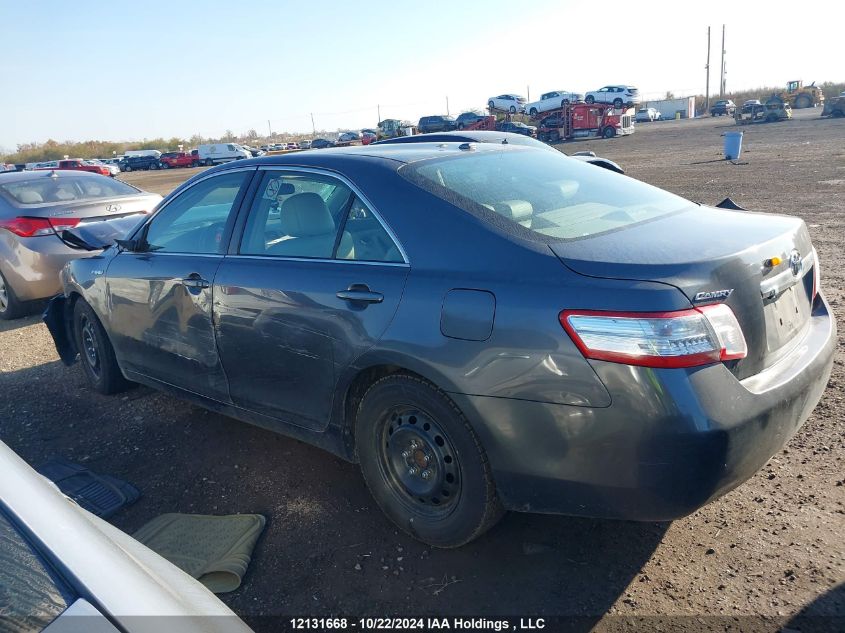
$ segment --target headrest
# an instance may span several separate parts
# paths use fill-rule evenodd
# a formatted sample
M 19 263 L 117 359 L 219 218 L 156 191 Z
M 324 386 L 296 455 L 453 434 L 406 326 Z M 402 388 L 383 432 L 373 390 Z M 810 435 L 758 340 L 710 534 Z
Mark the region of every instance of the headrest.
M 533 207 L 528 201 L 520 200 L 506 200 L 495 203 L 495 211 L 501 215 L 525 226 L 530 225 L 533 212 Z
M 289 236 L 298 237 L 304 237 L 322 235 L 334 232 L 335 228 L 333 219 L 324 201 L 318 194 L 311 192 L 307 192 L 294 195 L 286 199 L 282 204 L 280 210 L 281 230 Z
M 41 203 L 44 201 L 42 196 L 38 192 L 30 190 L 22 190 L 16 196 L 21 203 L 26 204 L 30 204 Z

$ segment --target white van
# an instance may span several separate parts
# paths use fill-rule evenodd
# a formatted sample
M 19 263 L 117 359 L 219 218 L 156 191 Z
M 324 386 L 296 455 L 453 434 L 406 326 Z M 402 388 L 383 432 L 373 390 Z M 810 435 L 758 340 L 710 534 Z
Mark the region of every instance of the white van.
M 247 158 L 252 158 L 251 153 L 234 143 L 219 143 L 217 144 L 206 144 L 198 146 L 198 157 L 200 164 L 209 166 L 220 163 Z

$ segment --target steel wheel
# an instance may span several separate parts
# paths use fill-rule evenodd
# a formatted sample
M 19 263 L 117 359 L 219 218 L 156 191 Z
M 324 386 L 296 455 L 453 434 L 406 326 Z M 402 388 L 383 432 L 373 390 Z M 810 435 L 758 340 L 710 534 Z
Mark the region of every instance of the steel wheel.
M 97 339 L 94 326 L 87 316 L 83 316 L 81 320 L 81 328 L 82 354 L 93 374 L 97 377 L 101 375 L 100 356 L 98 350 Z
M 431 416 L 414 408 L 398 407 L 384 417 L 382 424 L 382 447 L 379 464 L 383 474 L 395 493 L 414 512 L 435 516 L 443 516 L 449 514 L 457 503 L 461 492 L 460 467 L 456 452 L 447 435 Z

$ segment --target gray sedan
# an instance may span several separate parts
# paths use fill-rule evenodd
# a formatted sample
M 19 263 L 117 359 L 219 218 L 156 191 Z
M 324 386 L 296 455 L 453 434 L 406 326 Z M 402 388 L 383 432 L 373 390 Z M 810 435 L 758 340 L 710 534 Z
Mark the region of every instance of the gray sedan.
M 302 439 L 358 463 L 376 501 L 398 527 L 435 546 L 454 547 L 469 542 L 494 524 L 505 509 L 653 521 L 682 517 L 744 482 L 784 445 L 818 403 L 831 369 L 835 342 L 834 320 L 820 290 L 817 258 L 804 222 L 797 218 L 705 207 L 616 173 L 543 149 L 500 143 L 440 142 L 335 149 L 242 161 L 204 172 L 174 191 L 143 226 L 100 255 L 72 262 L 62 272 L 64 296 L 54 299 L 45 317 L 65 363 L 78 356 L 93 389 L 114 393 L 138 381 L 225 414 Z
M 108 218 L 117 219 L 129 216 L 138 217 L 153 210 L 162 197 L 157 194 L 147 193 L 120 181 L 105 176 L 81 171 L 47 170 L 9 173 L 0 175 L 0 319 L 13 319 L 26 313 L 28 302 L 51 297 L 60 291 L 59 272 L 67 261 L 90 254 L 62 238 L 64 230 Z

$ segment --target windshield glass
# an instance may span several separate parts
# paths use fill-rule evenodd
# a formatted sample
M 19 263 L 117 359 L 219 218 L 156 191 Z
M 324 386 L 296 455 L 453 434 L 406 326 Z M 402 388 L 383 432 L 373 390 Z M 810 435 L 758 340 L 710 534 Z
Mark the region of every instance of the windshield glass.
M 64 173 L 58 177 L 40 177 L 27 180 L 11 182 L 0 184 L 0 192 L 18 206 L 38 205 L 44 203 L 61 203 L 79 200 L 90 200 L 137 194 L 140 191 L 122 182 L 105 177 L 84 177 Z
M 438 158 L 409 164 L 400 169 L 400 173 L 410 181 L 460 208 L 498 224 L 496 214 L 540 236 L 562 240 L 582 238 L 627 227 L 691 208 L 693 204 L 685 199 L 652 186 L 567 157 L 557 152 L 515 148 L 508 150 L 465 153 L 447 158 Z

